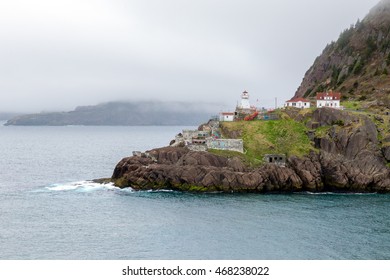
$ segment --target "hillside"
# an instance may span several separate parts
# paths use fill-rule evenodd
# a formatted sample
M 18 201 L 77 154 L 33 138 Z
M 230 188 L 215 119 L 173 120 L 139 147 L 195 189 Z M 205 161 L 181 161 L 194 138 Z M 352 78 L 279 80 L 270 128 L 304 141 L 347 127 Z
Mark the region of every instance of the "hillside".
M 368 105 L 374 107 L 385 107 L 390 108 L 390 0 L 383 0 L 375 6 L 363 20 L 359 20 L 349 28 L 343 31 L 336 42 L 332 42 L 326 46 L 321 55 L 315 59 L 314 63 L 306 73 L 301 84 L 294 97 L 314 97 L 316 93 L 332 89 L 341 92 L 344 100 L 354 100 L 363 101 Z
M 94 106 L 87 106 L 77 107 L 75 110 L 67 112 L 42 113 L 17 116 L 9 120 L 5 125 L 44 126 L 81 125 L 195 125 L 209 118 L 217 110 L 212 105 L 197 103 L 198 104 L 174 102 L 173 103 L 155 102 L 111 102 L 101 104 Z
M 255 121 L 249 122 L 245 121 L 233 122 L 221 122 L 220 124 L 222 135 L 226 138 L 240 138 L 244 140 L 245 155 L 244 159 L 252 165 L 262 164 L 265 154 L 284 154 L 287 156 L 300 156 L 308 155 L 314 148 L 307 134 L 307 129 L 304 123 L 296 121 L 288 117 L 284 117 L 283 119 L 271 121 Z M 221 155 L 227 155 L 226 151 L 218 151 L 216 150 L 211 152 Z M 239 155 L 236 152 L 234 156 Z M 290 144 L 294 141 L 294 145 Z

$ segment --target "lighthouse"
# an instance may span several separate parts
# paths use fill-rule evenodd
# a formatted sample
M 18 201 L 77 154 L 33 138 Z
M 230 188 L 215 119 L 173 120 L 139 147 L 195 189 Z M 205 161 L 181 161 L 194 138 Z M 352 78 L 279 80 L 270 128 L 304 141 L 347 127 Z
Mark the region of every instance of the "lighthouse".
M 250 114 L 256 111 L 256 107 L 255 106 L 251 106 L 249 100 L 249 93 L 245 90 L 241 95 L 241 99 L 239 103 L 237 104 L 236 111 L 237 114 L 244 114 L 242 115 Z
M 239 107 L 239 109 L 244 110 L 250 109 L 251 107 L 249 101 L 249 95 L 247 91 L 245 90 L 241 95 L 241 99 Z

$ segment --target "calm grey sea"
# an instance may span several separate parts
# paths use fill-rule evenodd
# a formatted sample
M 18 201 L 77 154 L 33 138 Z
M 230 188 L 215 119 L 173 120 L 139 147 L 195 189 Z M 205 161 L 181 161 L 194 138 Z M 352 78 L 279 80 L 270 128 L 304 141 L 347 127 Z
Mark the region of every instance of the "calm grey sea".
M 297 194 L 281 195 L 192 194 L 175 192 L 136 192 L 129 190 L 121 190 L 109 185 L 98 185 L 87 180 L 110 176 L 116 163 L 134 150 L 145 150 L 166 145 L 184 127 L 85 127 L 79 126 L 57 127 L 0 127 L 0 259 L 390 259 L 390 195 Z

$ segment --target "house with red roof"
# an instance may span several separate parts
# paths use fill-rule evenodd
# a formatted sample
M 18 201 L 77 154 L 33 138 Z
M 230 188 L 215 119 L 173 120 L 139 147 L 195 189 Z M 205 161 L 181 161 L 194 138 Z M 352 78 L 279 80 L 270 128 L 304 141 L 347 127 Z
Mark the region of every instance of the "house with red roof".
M 286 101 L 284 106 L 287 107 L 293 107 L 302 109 L 306 108 L 310 108 L 310 101 L 306 99 L 302 98 L 293 98 L 293 99 Z
M 340 107 L 341 93 L 337 92 L 335 92 L 329 91 L 331 92 L 327 92 L 317 93 L 316 97 L 317 101 L 317 108 L 329 107 L 332 108 L 338 109 L 342 109 L 341 105 Z

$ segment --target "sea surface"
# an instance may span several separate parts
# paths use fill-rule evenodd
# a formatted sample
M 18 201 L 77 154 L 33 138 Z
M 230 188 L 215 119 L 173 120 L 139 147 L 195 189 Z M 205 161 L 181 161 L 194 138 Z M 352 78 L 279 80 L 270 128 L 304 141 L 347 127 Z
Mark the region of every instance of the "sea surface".
M 165 146 L 184 127 L 90 127 L 78 126 L 56 127 L 6 127 L 0 125 L 0 259 L 115 259 L 333 259 L 390 259 L 390 195 L 366 194 L 302 194 L 280 195 L 238 194 L 196 194 L 167 191 L 157 192 L 121 190 L 109 184 L 103 185 L 90 182 L 94 178 L 110 177 L 117 162 L 135 150 L 143 151 L 156 147 Z

